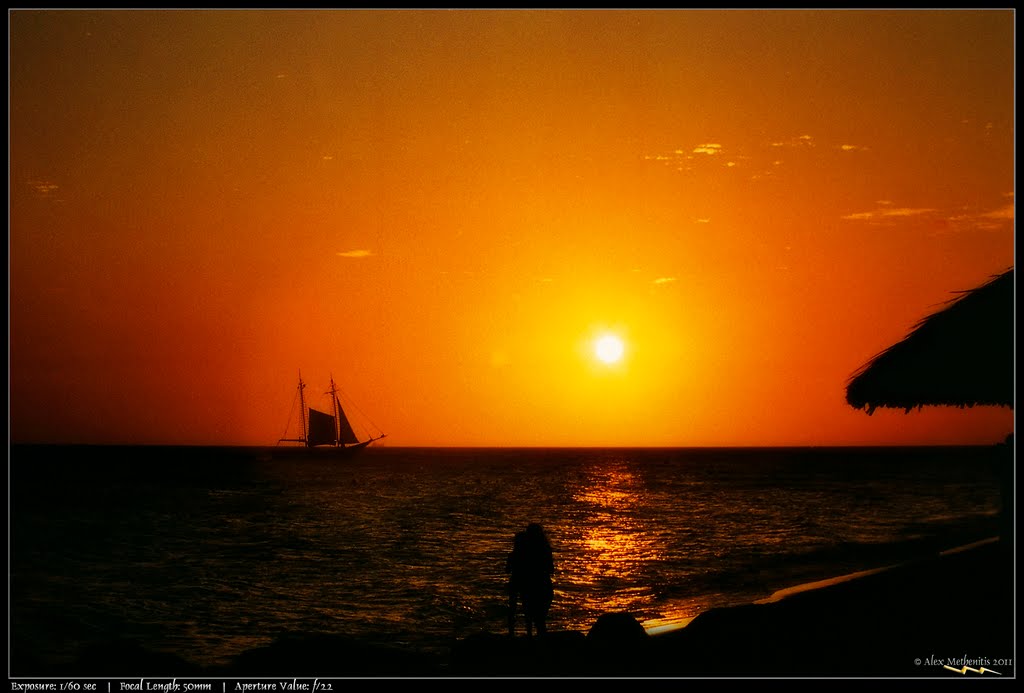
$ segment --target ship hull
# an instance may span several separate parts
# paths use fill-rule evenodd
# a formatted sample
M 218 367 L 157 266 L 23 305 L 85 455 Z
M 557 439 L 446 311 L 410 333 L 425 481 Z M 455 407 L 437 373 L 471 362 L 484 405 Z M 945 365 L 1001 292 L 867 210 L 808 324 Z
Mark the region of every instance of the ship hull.
M 353 457 L 369 446 L 372 441 L 366 441 L 361 443 L 345 446 L 322 446 L 316 447 L 294 446 L 277 446 L 271 449 L 271 459 L 306 459 L 329 460 L 343 460 Z

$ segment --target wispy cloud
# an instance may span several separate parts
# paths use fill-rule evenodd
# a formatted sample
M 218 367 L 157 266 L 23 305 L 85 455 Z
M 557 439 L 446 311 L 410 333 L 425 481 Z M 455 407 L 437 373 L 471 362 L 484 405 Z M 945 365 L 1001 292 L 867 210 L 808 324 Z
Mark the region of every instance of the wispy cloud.
M 784 140 L 778 140 L 770 142 L 770 146 L 775 148 L 794 147 L 814 147 L 814 137 L 806 134 Z
M 660 277 L 653 280 L 653 283 L 657 285 L 661 285 L 676 282 L 678 278 L 674 277 Z
M 960 209 L 956 210 L 928 208 L 895 207 L 890 200 L 878 200 L 876 210 L 853 213 L 842 216 L 844 220 L 864 222 L 871 224 L 891 224 L 900 219 L 922 217 L 939 233 L 958 233 L 970 231 L 996 231 L 1007 228 L 1007 222 L 1013 222 L 1015 215 L 1014 204 L 1007 204 L 985 211 Z
M 41 197 L 51 197 L 56 194 L 60 186 L 54 182 L 42 180 L 33 180 L 28 182 L 28 186 L 32 189 L 35 194 Z
M 755 181 L 772 176 L 785 175 L 784 165 L 789 163 L 785 158 L 798 155 L 818 166 L 828 166 L 832 163 L 831 155 L 842 156 L 852 153 L 872 151 L 866 144 L 833 141 L 819 142 L 811 133 L 763 140 L 756 148 L 746 150 L 733 144 L 727 148 L 723 143 L 708 139 L 690 146 L 680 146 L 657 153 L 644 155 L 644 160 L 660 163 L 679 172 L 692 173 L 699 171 L 703 173 L 718 167 L 740 171 L 749 171 L 749 179 Z
M 1015 217 L 1015 209 L 1014 205 L 1010 204 L 997 209 L 981 214 L 982 218 L 993 219 L 1004 219 L 1013 220 Z
M 338 256 L 346 258 L 362 258 L 369 257 L 373 255 L 372 251 L 364 249 L 356 249 L 337 253 Z
M 902 217 L 917 216 L 934 212 L 937 211 L 933 208 L 888 208 L 881 211 L 882 216 L 889 217 Z
M 841 218 L 847 220 L 873 220 L 897 217 L 907 217 L 918 216 L 933 213 L 937 211 L 933 208 L 898 208 L 884 207 L 876 210 L 865 212 L 860 212 L 842 216 Z
M 722 145 L 715 143 L 698 144 L 692 151 L 694 153 L 701 153 L 711 155 L 715 155 L 721 153 Z

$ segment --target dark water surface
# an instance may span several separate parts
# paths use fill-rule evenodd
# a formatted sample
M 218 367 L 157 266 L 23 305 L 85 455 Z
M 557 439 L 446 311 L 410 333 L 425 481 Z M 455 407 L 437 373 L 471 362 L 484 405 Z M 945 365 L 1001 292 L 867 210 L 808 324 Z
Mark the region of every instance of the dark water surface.
M 346 462 L 267 460 L 262 448 L 15 447 L 10 458 L 10 629 L 14 671 L 20 658 L 57 663 L 74 661 L 89 644 L 124 637 L 204 666 L 218 665 L 287 633 L 330 633 L 443 654 L 456 637 L 505 630 L 504 562 L 514 533 L 531 521 L 544 524 L 556 553 L 556 593 L 548 628 L 587 630 L 604 611 L 629 611 L 651 629 L 680 623 L 711 607 L 752 601 L 793 585 L 902 561 L 926 551 L 955 546 L 995 534 L 999 492 L 989 448 L 613 449 L 447 449 L 373 448 Z

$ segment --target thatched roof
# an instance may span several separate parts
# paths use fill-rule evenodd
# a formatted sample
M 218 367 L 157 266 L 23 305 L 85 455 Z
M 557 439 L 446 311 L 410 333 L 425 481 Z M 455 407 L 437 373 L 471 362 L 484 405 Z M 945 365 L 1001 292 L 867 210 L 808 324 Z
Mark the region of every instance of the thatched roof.
M 1014 407 L 1014 273 L 1012 268 L 975 289 L 964 292 L 947 303 L 944 308 L 920 321 L 906 338 L 877 355 L 851 377 L 846 392 L 847 402 L 856 409 L 865 409 L 869 415 L 878 407 L 901 408 L 907 411 L 929 405 L 968 407 L 987 405 Z

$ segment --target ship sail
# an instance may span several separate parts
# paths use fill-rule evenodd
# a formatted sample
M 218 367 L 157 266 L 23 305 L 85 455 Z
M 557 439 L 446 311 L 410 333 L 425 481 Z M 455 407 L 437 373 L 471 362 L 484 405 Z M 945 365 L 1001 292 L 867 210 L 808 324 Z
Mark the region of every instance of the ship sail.
M 309 418 L 309 428 L 307 436 L 307 445 L 311 447 L 319 445 L 336 444 L 337 439 L 335 427 L 335 418 L 331 415 L 311 408 L 308 410 Z
M 358 438 L 354 432 L 350 423 L 337 397 L 335 397 L 335 405 L 338 416 L 338 442 L 342 444 L 355 444 L 359 442 Z

